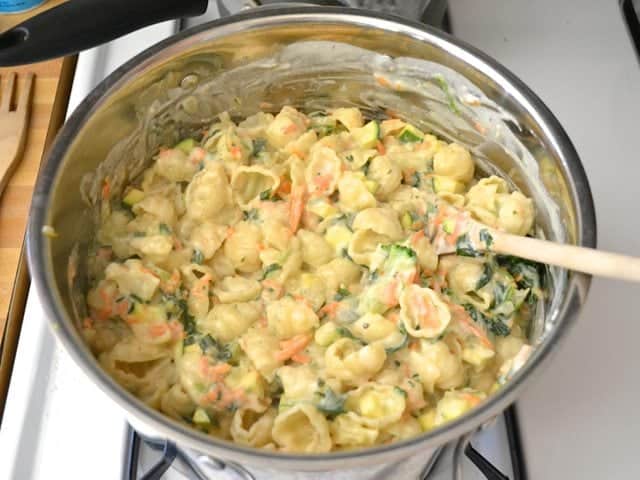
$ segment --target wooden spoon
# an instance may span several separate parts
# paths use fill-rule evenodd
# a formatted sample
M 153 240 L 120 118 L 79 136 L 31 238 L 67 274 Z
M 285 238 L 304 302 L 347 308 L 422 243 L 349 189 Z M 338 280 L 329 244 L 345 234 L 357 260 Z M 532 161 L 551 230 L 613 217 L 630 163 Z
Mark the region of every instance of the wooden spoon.
M 439 199 L 434 201 L 440 214 L 431 218 L 428 224 L 428 231 L 437 254 L 442 255 L 456 253 L 460 255 L 476 256 L 485 251 L 510 255 L 593 275 L 620 279 L 630 281 L 640 282 L 640 258 L 602 251 L 590 248 L 558 243 L 539 239 L 514 235 L 494 229 L 470 218 L 469 213 L 456 208 Z

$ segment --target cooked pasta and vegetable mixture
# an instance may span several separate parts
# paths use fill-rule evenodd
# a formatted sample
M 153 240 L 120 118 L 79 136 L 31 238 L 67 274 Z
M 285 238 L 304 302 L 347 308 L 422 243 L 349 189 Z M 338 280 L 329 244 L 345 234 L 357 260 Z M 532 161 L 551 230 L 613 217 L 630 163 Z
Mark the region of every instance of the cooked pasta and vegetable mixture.
M 343 108 L 306 115 L 286 106 L 276 115 L 260 112 L 235 124 L 226 113 L 198 140 L 190 138 L 160 151 L 138 182 L 126 188 L 123 198 L 110 198 L 109 182 L 104 183 L 102 221 L 90 262 L 89 316 L 83 321 L 83 334 L 103 367 L 124 387 L 154 408 L 207 433 L 245 445 L 288 452 L 327 452 L 389 443 L 421 434 L 464 414 L 497 389 L 524 363 L 531 349 L 526 343 L 527 325 L 542 295 L 540 266 L 516 258 L 478 253 L 469 241 L 461 221 L 442 205 L 451 205 L 491 227 L 524 236 L 532 230 L 534 215 L 532 201 L 497 177 L 477 178 L 472 157 L 467 149 L 425 133 L 399 119 L 366 122 L 358 108 Z M 438 257 L 434 249 L 434 231 L 439 240 L 457 246 L 457 254 Z

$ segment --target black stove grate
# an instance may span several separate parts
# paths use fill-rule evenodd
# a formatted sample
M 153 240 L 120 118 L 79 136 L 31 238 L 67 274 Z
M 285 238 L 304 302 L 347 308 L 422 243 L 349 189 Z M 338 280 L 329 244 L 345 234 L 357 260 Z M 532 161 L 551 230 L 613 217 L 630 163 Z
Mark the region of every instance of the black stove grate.
M 126 456 L 123 474 L 123 480 L 161 480 L 166 473 L 176 460 L 181 461 L 192 474 L 193 480 L 216 480 L 203 474 L 194 462 L 171 442 L 167 441 L 154 441 L 142 438 L 134 429 L 129 426 L 128 431 L 128 439 L 126 447 Z M 505 425 L 508 439 L 510 458 L 512 466 L 513 478 L 506 476 L 485 457 L 472 446 L 471 441 L 464 446 L 464 454 L 483 474 L 487 480 L 527 480 L 527 478 L 516 410 L 515 406 L 511 406 L 504 413 Z M 140 450 L 143 445 L 162 452 L 158 461 L 144 473 L 139 473 Z M 211 459 L 212 463 L 220 469 L 231 468 L 237 473 L 239 480 L 255 480 L 251 474 L 238 465 L 223 462 L 219 460 Z M 422 480 L 426 480 L 430 474 L 428 470 Z

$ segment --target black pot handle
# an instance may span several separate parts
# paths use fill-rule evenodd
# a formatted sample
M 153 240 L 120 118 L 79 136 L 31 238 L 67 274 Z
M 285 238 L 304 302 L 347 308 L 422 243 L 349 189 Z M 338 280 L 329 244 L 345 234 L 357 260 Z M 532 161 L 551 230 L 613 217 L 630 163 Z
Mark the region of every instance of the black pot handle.
M 99 45 L 146 26 L 177 18 L 195 16 L 205 13 L 209 0 L 70 0 L 31 18 L 0 35 L 0 66 L 11 66 L 36 62 L 71 54 Z

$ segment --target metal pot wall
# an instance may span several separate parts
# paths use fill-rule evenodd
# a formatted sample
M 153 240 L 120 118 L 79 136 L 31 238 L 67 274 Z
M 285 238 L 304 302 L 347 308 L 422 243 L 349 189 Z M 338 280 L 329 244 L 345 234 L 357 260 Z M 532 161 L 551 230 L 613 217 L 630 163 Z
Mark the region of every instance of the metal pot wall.
M 33 279 L 57 338 L 90 378 L 122 408 L 130 422 L 145 435 L 169 439 L 197 452 L 259 468 L 313 472 L 380 466 L 419 454 L 425 464 L 438 447 L 479 427 L 512 403 L 535 372 L 540 372 L 577 316 L 591 282 L 588 276 L 551 269 L 548 278 L 550 292 L 529 335 L 535 350 L 527 363 L 499 392 L 463 417 L 417 438 L 364 450 L 317 455 L 295 455 L 252 449 L 204 435 L 149 408 L 114 382 L 99 366 L 77 332 L 85 307 L 82 294 L 85 283 L 83 253 L 93 234 L 96 215 L 100 208 L 100 187 L 107 176 L 116 194 L 145 167 L 154 151 L 207 124 L 223 109 L 239 116 L 288 104 L 309 110 L 325 106 L 358 105 L 372 116 L 382 115 L 389 109 L 451 140 L 455 140 L 470 147 L 483 170 L 503 175 L 535 200 L 540 236 L 595 247 L 595 219 L 591 193 L 581 163 L 565 132 L 545 105 L 517 78 L 486 55 L 441 32 L 388 16 L 347 9 L 315 8 L 256 10 L 184 32 L 147 50 L 114 72 L 87 97 L 66 124 L 48 155 L 34 195 L 28 235 L 28 256 Z M 44 226 L 52 227 L 58 236 L 43 235 Z M 316 472 L 308 478 L 321 478 Z

